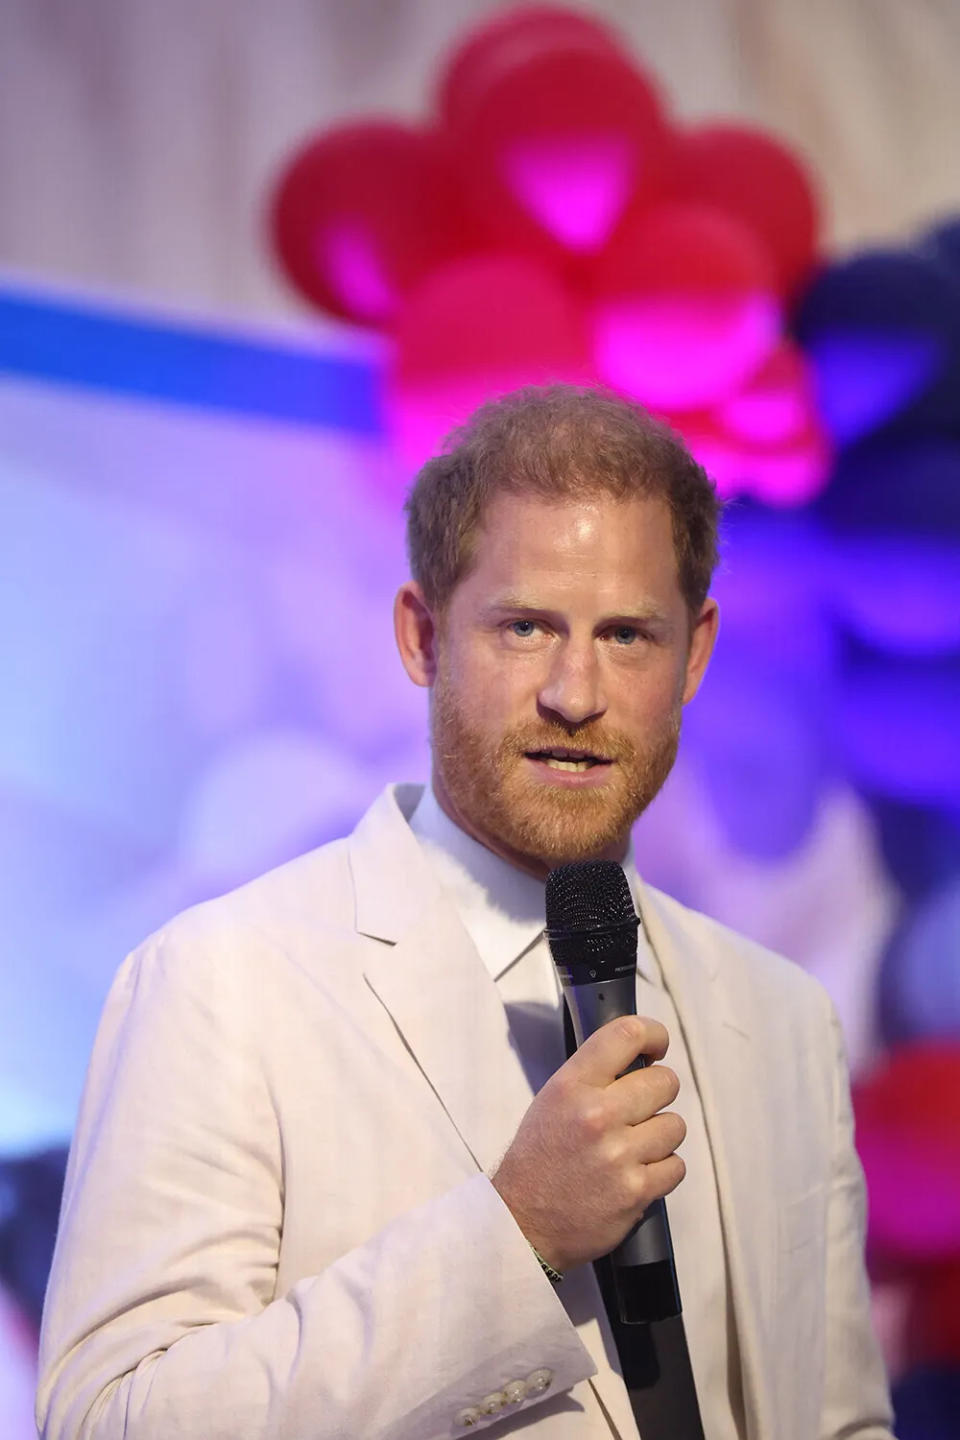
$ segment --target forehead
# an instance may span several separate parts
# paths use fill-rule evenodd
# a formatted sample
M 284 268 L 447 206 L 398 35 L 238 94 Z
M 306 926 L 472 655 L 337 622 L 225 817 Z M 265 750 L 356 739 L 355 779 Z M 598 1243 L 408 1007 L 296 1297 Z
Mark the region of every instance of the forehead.
M 606 495 L 550 501 L 535 496 L 500 493 L 491 501 L 474 543 L 471 568 L 459 587 L 468 596 L 486 594 L 492 589 L 523 584 L 617 593 L 634 589 L 657 595 L 660 600 L 681 599 L 670 512 L 666 501 L 659 495 L 618 500 Z

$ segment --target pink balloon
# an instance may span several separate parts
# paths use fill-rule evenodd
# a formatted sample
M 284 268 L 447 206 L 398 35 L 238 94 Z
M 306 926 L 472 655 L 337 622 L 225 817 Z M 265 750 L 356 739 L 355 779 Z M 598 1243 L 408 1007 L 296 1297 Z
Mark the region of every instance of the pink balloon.
M 388 412 L 395 441 L 405 462 L 414 466 L 435 451 L 442 438 L 484 400 L 523 384 L 568 381 L 584 383 L 591 379 L 590 363 L 581 314 L 559 282 L 536 262 L 508 255 L 489 254 L 457 260 L 437 270 L 410 296 L 401 313 L 396 331 L 396 350 L 388 380 Z
M 750 376 L 740 389 L 720 404 L 718 418 L 731 435 L 747 444 L 760 445 L 785 445 L 802 437 L 816 420 L 816 405 L 812 374 L 803 354 L 790 341 L 783 341 L 758 370 Z
M 738 221 L 706 207 L 668 203 L 630 216 L 591 271 L 593 344 L 597 370 L 607 382 L 653 408 L 676 412 L 706 408 L 732 396 L 772 353 L 779 340 L 782 316 L 774 291 L 770 263 L 754 236 Z
M 668 417 L 713 479 L 724 498 L 747 493 L 774 507 L 787 507 L 809 503 L 828 482 L 832 457 L 830 444 L 818 419 L 811 379 L 804 357 L 787 341 L 742 386 L 713 409 L 675 414 Z

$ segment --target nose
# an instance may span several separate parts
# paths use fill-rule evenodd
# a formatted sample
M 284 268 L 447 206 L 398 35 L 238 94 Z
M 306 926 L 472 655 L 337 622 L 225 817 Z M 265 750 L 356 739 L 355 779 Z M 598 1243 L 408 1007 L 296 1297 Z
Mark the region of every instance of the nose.
M 608 706 L 599 662 L 592 639 L 581 644 L 569 638 L 559 644 L 552 655 L 550 671 L 538 694 L 539 707 L 569 726 L 578 726 L 602 715 Z

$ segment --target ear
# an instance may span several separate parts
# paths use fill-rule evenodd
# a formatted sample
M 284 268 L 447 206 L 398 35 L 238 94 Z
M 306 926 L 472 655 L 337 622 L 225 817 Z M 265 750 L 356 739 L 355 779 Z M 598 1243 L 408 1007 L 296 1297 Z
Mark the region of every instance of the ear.
M 687 704 L 696 695 L 714 648 L 719 626 L 719 607 L 712 597 L 706 600 L 693 623 L 688 653 L 682 703 Z
M 437 643 L 438 629 L 433 615 L 417 582 L 409 581 L 400 586 L 394 605 L 394 626 L 397 645 L 403 665 L 408 675 L 415 684 L 429 688 L 435 680 L 437 666 Z

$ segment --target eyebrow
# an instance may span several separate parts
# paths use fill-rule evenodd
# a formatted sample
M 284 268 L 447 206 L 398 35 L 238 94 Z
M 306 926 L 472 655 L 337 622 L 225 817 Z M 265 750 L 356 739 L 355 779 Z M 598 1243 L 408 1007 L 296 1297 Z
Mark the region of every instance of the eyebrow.
M 482 608 L 485 616 L 506 613 L 517 615 L 541 616 L 554 615 L 558 613 L 549 606 L 538 604 L 530 597 L 507 593 L 494 599 Z M 657 624 L 664 625 L 670 623 L 670 618 L 653 602 L 641 599 L 638 605 L 627 610 L 614 612 L 604 618 L 607 623 Z

